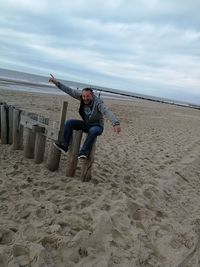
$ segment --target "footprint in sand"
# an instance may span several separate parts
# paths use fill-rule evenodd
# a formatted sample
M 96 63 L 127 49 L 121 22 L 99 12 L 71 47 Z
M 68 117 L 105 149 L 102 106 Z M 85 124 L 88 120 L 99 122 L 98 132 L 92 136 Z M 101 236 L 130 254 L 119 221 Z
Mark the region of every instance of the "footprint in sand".
M 124 183 L 128 185 L 130 185 L 132 178 L 130 175 L 124 175 L 123 179 L 124 177 Z
M 13 255 L 14 257 L 18 257 L 24 255 L 28 255 L 29 251 L 29 250 L 26 246 L 18 244 L 15 244 L 13 247 Z
M 93 200 L 91 199 L 85 199 L 81 201 L 75 206 L 78 208 L 82 209 L 89 206 L 93 204 Z
M 3 267 L 8 266 L 8 258 L 3 251 L 1 254 L 0 252 L 0 267 Z
M 176 234 L 175 235 L 171 240 L 169 245 L 174 249 L 179 249 L 184 246 L 185 247 L 189 249 L 190 249 L 194 246 L 194 242 L 192 237 L 191 237 L 186 233 L 178 233 Z
M 58 246 L 59 238 L 55 235 L 47 235 L 49 236 L 44 236 L 41 240 L 41 242 L 42 246 L 48 250 L 53 250 L 58 248 Z
M 0 245 L 8 245 L 12 243 L 13 242 L 13 238 L 14 234 L 11 230 L 7 229 L 0 229 Z
M 46 212 L 45 207 L 40 207 L 36 210 L 36 214 L 39 219 L 43 219 L 46 215 Z
M 134 202 L 130 202 L 128 203 L 129 213 L 130 217 L 134 220 L 142 220 L 142 213 L 143 215 L 142 209 L 142 205 L 141 207 L 138 203 Z
M 157 199 L 157 194 L 159 191 L 156 187 L 152 186 L 144 188 L 143 193 L 146 198 L 150 201 L 152 202 Z
M 38 229 L 35 229 L 37 228 L 33 226 L 35 225 L 29 224 L 28 224 L 24 227 L 23 232 L 23 236 L 25 240 L 33 242 L 37 240 L 39 237 L 39 233 Z
M 34 188 L 32 191 L 32 195 L 34 199 L 38 201 L 40 198 L 40 193 L 38 189 Z
M 12 265 L 10 266 L 29 266 L 30 264 L 29 254 L 29 250 L 26 246 L 18 244 L 15 244 L 13 247 L 13 252 L 12 250 L 13 258 Z

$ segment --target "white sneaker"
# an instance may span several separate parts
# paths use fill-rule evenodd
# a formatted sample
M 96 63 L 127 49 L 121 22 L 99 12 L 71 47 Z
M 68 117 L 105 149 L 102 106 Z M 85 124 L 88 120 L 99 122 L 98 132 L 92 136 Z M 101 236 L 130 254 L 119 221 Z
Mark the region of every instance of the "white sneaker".
M 87 159 L 87 156 L 83 154 L 80 154 L 78 157 L 78 159 Z

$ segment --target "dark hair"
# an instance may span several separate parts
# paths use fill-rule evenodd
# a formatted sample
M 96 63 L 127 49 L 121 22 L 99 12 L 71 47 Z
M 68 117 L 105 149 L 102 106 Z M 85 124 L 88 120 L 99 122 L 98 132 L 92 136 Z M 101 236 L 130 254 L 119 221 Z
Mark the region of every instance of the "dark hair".
M 84 89 L 83 87 L 82 92 L 85 91 L 90 91 L 93 95 L 93 90 L 91 88 L 87 87 L 85 88 Z

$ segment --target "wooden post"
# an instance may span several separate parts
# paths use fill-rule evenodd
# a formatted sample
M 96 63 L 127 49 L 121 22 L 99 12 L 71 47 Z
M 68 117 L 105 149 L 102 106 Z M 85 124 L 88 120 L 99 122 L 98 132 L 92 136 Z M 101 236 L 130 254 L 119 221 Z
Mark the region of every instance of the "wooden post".
M 71 143 L 69 148 L 68 155 L 67 167 L 66 172 L 66 176 L 71 177 L 73 177 L 75 174 L 76 169 L 78 160 L 78 156 L 81 140 L 83 131 L 73 131 L 73 135 Z
M 13 111 L 13 143 L 12 147 L 14 150 L 18 150 L 19 148 L 19 150 L 23 149 L 23 126 L 21 125 L 20 124 L 21 110 L 15 109 Z
M 0 104 L 0 140 L 1 138 L 1 102 Z
M 25 142 L 24 147 L 24 156 L 27 158 L 34 158 L 34 154 L 35 142 L 36 133 L 33 125 L 33 129 L 26 128 Z
M 7 113 L 7 108 L 6 104 L 2 104 L 4 105 L 1 105 L 1 144 L 7 144 L 8 142 L 8 128 Z
M 8 132 L 8 143 L 11 144 L 13 143 L 13 112 L 14 108 L 11 106 L 9 106 L 8 111 L 8 116 L 9 120 L 8 118 L 9 123 Z
M 91 149 L 88 159 L 80 159 L 81 167 L 81 179 L 83 182 L 87 182 L 87 181 L 91 180 L 91 176 L 92 176 L 91 172 L 92 168 L 92 165 L 94 161 L 94 158 L 96 146 L 96 142 L 97 138 L 96 138 Z
M 43 133 L 45 132 L 45 128 L 44 127 L 40 127 L 38 126 L 36 130 L 36 134 L 35 147 L 34 160 L 36 164 L 38 164 L 42 162 L 43 162 L 45 149 L 46 137 Z
M 64 101 L 63 104 L 60 117 L 59 132 L 58 141 L 61 142 L 63 141 L 64 130 L 64 126 L 65 124 L 67 111 L 68 103 L 67 101 Z
M 54 146 L 52 141 L 48 152 L 47 163 L 47 168 L 52 171 L 54 171 L 58 169 L 61 155 L 61 151 Z M 63 140 L 64 126 L 65 123 L 67 110 L 68 102 L 64 101 L 63 104 L 62 110 L 61 111 L 59 133 L 58 137 L 58 141 L 61 142 Z
M 54 171 L 58 169 L 59 165 L 59 163 L 61 155 L 61 151 L 56 148 L 53 144 L 53 142 L 51 142 L 50 145 L 48 153 L 47 162 L 46 167 L 47 165 L 47 167 L 50 171 Z

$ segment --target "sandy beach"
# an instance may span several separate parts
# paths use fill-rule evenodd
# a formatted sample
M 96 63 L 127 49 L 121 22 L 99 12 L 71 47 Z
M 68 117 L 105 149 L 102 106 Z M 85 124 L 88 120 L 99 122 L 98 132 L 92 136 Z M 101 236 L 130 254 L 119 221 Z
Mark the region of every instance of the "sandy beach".
M 82 183 L 77 173 L 76 177 L 66 177 L 65 170 L 68 155 L 62 155 L 59 171 L 51 172 L 46 168 L 45 163 L 35 164 L 33 160 L 24 158 L 23 150 L 14 151 L 10 145 L 0 145 L 0 267 L 116 267 L 196 267 L 200 266 L 200 110 L 142 100 L 133 99 L 133 101 L 105 100 L 106 104 L 121 121 L 122 131 L 119 135 L 114 134 L 109 121 L 105 119 L 105 129 L 103 135 L 98 138 L 91 182 Z M 63 100 L 68 101 L 67 118 L 79 118 L 78 113 L 79 102 L 67 96 L 57 96 L 0 90 L 0 101 L 47 117 L 54 121 L 58 121 Z

